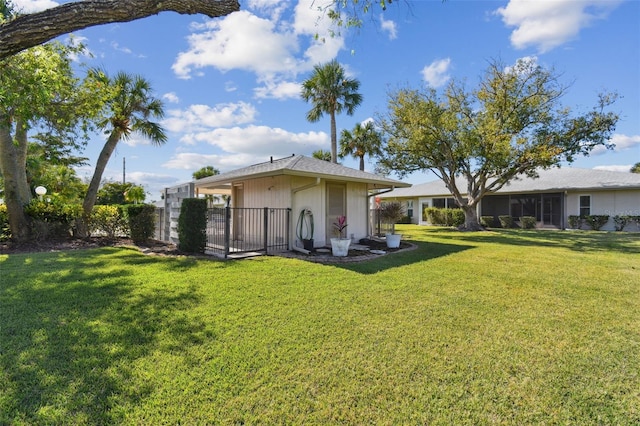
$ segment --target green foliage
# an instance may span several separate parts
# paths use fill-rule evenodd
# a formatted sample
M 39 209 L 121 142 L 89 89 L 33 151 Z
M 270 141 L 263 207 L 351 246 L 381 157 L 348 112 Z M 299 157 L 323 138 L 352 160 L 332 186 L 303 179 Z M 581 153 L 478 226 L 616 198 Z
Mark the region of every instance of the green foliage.
M 427 207 L 424 212 L 428 222 L 433 225 L 459 227 L 465 223 L 465 217 L 464 212 L 460 209 L 439 208 L 431 207 Z
M 584 217 L 584 220 L 591 228 L 592 229 L 596 231 L 600 230 L 608 221 L 610 216 L 608 215 L 588 215 Z
M 500 224 L 502 228 L 513 228 L 514 226 L 514 222 L 513 218 L 509 215 L 499 215 L 498 217 Z
M 569 227 L 572 229 L 579 229 L 581 228 L 583 223 L 583 219 L 581 216 L 577 215 L 569 215 L 568 218 Z
M 586 113 L 574 114 L 559 102 L 567 89 L 560 84 L 558 73 L 544 69 L 531 59 L 524 59 L 509 67 L 497 61 L 490 63 L 484 77 L 473 91 L 468 91 L 463 82 L 453 81 L 440 93 L 433 89 L 401 89 L 391 93 L 388 102 L 388 111 L 381 121 L 387 142 L 380 160 L 382 170 L 394 171 L 401 177 L 416 171 L 431 171 L 441 178 L 457 201 L 466 200 L 468 207 L 475 207 L 486 194 L 497 191 L 519 175 L 535 177 L 539 168 L 548 168 L 573 161 L 576 156 L 587 155 L 596 146 L 610 146 L 609 140 L 619 119 L 617 114 L 604 111 L 615 101 L 616 95 L 603 94 L 599 96 L 596 106 Z M 470 186 L 458 187 L 459 182 L 465 180 Z M 468 196 L 468 188 L 472 188 L 472 200 Z M 469 223 L 466 227 L 473 230 L 475 224 Z
M 626 215 L 615 215 L 613 218 L 615 229 L 617 231 L 622 231 L 627 224 L 631 221 L 631 217 Z
M 217 175 L 221 172 L 220 171 L 212 166 L 205 166 L 193 173 L 193 179 L 200 179 L 211 176 Z
M 337 61 L 333 60 L 325 64 L 315 66 L 312 75 L 302 83 L 301 98 L 312 104 L 312 108 L 307 113 L 306 117 L 309 122 L 318 122 L 327 113 L 331 118 L 331 161 L 337 163 L 337 135 L 335 116 L 344 112 L 348 115 L 353 115 L 354 111 L 362 102 L 362 95 L 358 92 L 360 85 L 360 81 L 348 77 L 344 69 Z
M 493 227 L 495 222 L 495 217 L 493 216 L 481 216 L 480 219 L 480 224 L 484 227 L 486 228 Z
M 0 241 L 4 241 L 8 240 L 11 236 L 10 232 L 8 215 L 7 208 L 6 204 L 0 204 Z
M 640 162 L 638 162 L 633 165 L 630 171 L 632 173 L 640 173 Z
M 134 201 L 143 202 L 146 196 L 143 186 L 134 185 L 133 183 L 107 182 L 99 189 L 96 201 L 96 204 L 111 205 L 123 205 Z
M 312 153 L 312 157 L 318 159 L 325 161 L 331 162 L 331 151 L 321 150 L 317 150 Z
M 364 159 L 365 155 L 372 156 L 377 156 L 381 154 L 382 137 L 379 131 L 374 126 L 373 121 L 368 121 L 366 124 L 358 123 L 352 131 L 345 129 L 341 132 L 339 157 L 343 158 L 350 155 L 355 158 L 359 158 L 359 169 L 364 172 Z
M 127 222 L 124 217 L 123 208 L 121 205 L 95 205 L 89 219 L 89 229 L 92 234 L 99 233 L 104 235 L 108 238 L 113 239 L 119 235 L 126 235 L 128 231 L 127 226 Z
M 204 253 L 207 240 L 206 234 L 207 212 L 207 203 L 205 199 L 191 198 L 182 200 L 180 214 L 178 220 L 178 229 L 179 241 L 178 248 L 183 251 L 189 253 Z
M 125 212 L 127 223 L 130 233 L 131 238 L 135 244 L 144 244 L 153 237 L 155 231 L 156 215 L 155 213 L 156 209 L 154 205 L 148 204 L 136 204 L 132 205 L 127 205 L 123 207 Z
M 521 217 L 520 218 L 520 224 L 523 229 L 534 229 L 536 226 L 536 219 L 535 217 L 527 216 L 523 216 Z
M 42 240 L 50 237 L 57 238 L 70 236 L 76 221 L 81 215 L 82 209 L 80 204 L 69 204 L 52 195 L 45 200 L 37 199 L 33 199 L 29 205 L 25 206 L 25 213 L 31 220 L 32 233 L 35 240 Z

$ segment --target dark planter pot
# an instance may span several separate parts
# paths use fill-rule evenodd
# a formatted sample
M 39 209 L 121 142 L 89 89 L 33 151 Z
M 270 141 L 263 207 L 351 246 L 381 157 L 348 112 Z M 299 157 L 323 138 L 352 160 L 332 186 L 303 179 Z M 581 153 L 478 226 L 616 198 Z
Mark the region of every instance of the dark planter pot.
M 302 240 L 303 244 L 303 248 L 306 250 L 310 251 L 314 251 L 314 239 L 304 239 Z

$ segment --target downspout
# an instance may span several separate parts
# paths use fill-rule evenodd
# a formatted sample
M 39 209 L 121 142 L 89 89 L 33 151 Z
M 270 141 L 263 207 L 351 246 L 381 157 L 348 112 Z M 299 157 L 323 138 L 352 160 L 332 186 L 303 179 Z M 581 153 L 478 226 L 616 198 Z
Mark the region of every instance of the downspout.
M 293 188 L 291 191 L 292 195 L 291 199 L 293 207 L 294 195 L 297 193 L 314 187 L 319 186 L 321 182 L 321 178 L 320 177 L 316 177 L 316 181 L 313 183 L 302 186 L 303 187 Z M 288 250 L 292 250 L 292 242 L 295 238 L 289 238 L 289 245 Z M 291 227 L 292 221 L 289 228 L 290 236 L 292 231 Z M 293 234 L 294 236 L 295 237 L 295 231 Z
M 395 190 L 395 186 L 393 186 L 389 189 L 383 191 L 370 194 L 367 195 L 367 201 L 366 218 L 366 222 L 364 222 L 368 224 L 368 236 L 371 237 L 373 236 L 372 229 L 372 224 L 369 219 L 370 219 L 369 213 L 370 197 L 374 197 L 383 194 L 390 192 L 394 190 Z

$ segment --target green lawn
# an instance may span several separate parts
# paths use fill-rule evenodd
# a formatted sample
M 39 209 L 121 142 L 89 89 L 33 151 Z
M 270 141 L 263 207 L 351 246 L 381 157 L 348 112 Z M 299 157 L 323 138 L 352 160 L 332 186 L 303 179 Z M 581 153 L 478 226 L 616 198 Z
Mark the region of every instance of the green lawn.
M 640 235 L 623 233 L 512 231 L 466 233 L 413 226 L 398 227 L 419 249 L 356 264 L 324 265 L 293 259 L 266 257 L 236 261 L 201 260 L 144 256 L 135 250 L 108 248 L 62 252 L 0 256 L 0 424 L 463 424 L 588 424 L 639 425 L 640 417 Z

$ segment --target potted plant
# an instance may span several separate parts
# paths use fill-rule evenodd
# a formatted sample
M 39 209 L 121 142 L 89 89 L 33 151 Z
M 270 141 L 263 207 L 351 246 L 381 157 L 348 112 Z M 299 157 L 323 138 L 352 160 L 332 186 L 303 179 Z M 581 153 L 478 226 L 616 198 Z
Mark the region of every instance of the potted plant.
M 302 209 L 299 216 L 297 226 L 297 235 L 298 239 L 302 242 L 304 249 L 310 251 L 314 251 L 314 225 L 313 214 L 310 209 Z
M 346 216 L 337 216 L 337 222 L 333 223 L 334 231 L 338 237 L 336 238 L 331 238 L 332 252 L 333 256 L 344 257 L 348 255 L 348 251 L 350 244 L 351 240 L 344 237 L 345 230 L 348 226 L 346 222 Z
M 395 224 L 404 217 L 405 213 L 403 204 L 397 201 L 390 201 L 392 202 L 387 202 L 381 205 L 380 210 L 380 216 L 382 220 L 390 225 L 391 232 L 386 234 L 386 242 L 388 248 L 397 248 L 400 246 L 401 234 L 395 234 Z

